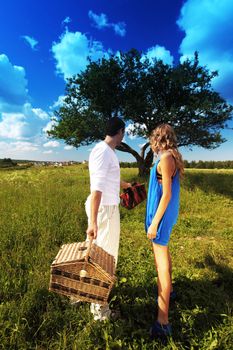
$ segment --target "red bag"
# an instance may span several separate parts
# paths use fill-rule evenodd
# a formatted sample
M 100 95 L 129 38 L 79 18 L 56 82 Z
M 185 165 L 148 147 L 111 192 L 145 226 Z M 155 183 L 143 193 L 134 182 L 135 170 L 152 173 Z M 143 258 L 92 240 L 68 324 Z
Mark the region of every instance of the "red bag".
M 127 209 L 132 209 L 144 200 L 147 198 L 145 186 L 144 184 L 134 183 L 131 185 L 133 186 L 123 190 L 123 192 L 120 196 L 120 201 L 121 205 Z

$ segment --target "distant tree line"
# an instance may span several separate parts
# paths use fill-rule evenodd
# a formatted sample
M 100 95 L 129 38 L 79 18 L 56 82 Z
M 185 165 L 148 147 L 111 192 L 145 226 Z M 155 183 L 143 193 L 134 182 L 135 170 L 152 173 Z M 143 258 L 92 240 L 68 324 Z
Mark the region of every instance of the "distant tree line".
M 13 167 L 17 166 L 17 162 L 12 160 L 11 158 L 3 158 L 5 159 L 0 159 L 0 168 L 6 168 Z
M 201 161 L 203 160 L 196 161 L 190 161 L 184 160 L 184 164 L 185 168 L 204 169 L 233 169 L 233 160 L 223 161 Z M 137 168 L 137 162 L 120 162 L 120 167 L 123 168 Z
M 201 161 L 203 160 L 196 161 L 192 161 L 188 162 L 186 159 L 184 162 L 185 168 L 189 168 L 206 169 L 233 169 L 233 162 L 232 160 L 224 161 Z
M 233 169 L 233 160 L 223 161 L 201 161 L 203 160 L 196 161 L 190 161 L 184 160 L 184 164 L 185 168 L 204 169 Z M 12 158 L 3 158 L 5 159 L 0 159 L 0 168 L 6 168 L 15 167 L 18 165 L 16 161 L 11 159 Z M 137 162 L 120 162 L 120 167 L 123 168 L 137 168 L 138 166 Z
M 137 167 L 137 162 L 120 162 L 120 167 L 123 168 L 137 168 L 138 166 Z

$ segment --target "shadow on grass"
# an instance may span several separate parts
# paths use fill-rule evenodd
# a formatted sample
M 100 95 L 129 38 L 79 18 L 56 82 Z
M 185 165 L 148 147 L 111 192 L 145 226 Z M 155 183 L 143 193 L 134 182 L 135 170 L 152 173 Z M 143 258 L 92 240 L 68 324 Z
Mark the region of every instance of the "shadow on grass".
M 185 175 L 185 179 L 183 183 L 184 188 L 188 190 L 193 190 L 197 187 L 201 189 L 203 192 L 208 193 L 213 193 L 223 195 L 231 199 L 233 199 L 233 173 L 226 174 L 222 173 L 204 173 L 198 172 L 200 173 L 186 173 Z
M 208 268 L 216 272 L 218 275 L 216 279 L 212 280 L 205 279 L 195 280 L 185 277 L 178 277 L 175 281 L 174 287 L 178 295 L 176 301 L 171 303 L 170 308 L 170 320 L 173 326 L 173 340 L 183 346 L 191 346 L 194 338 L 200 342 L 206 337 L 208 332 L 214 329 L 218 330 L 220 325 L 224 323 L 224 314 L 229 316 L 229 307 L 233 302 L 233 272 L 229 267 L 215 262 L 212 256 L 207 255 L 203 261 L 197 263 L 199 268 Z M 122 319 L 125 329 L 125 336 L 130 336 L 130 333 L 139 338 L 143 336 L 146 341 L 150 341 L 148 333 L 150 326 L 156 321 L 157 308 L 156 299 L 157 287 L 151 283 L 152 281 L 148 279 L 146 285 L 137 287 L 121 286 L 115 288 L 114 292 L 117 300 L 113 303 L 113 307 L 119 307 L 121 311 Z
M 155 341 L 151 347 L 151 341 L 149 337 L 149 329 L 156 319 L 157 308 L 156 299 L 157 287 L 151 274 L 149 272 L 147 278 L 142 285 L 133 287 L 125 283 L 117 286 L 113 289 L 110 299 L 112 308 L 120 310 L 121 316 L 117 321 L 104 324 L 92 321 L 88 305 L 82 305 L 76 310 L 72 308 L 68 301 L 64 298 L 53 294 L 44 289 L 40 289 L 34 292 L 28 302 L 28 307 L 23 316 L 29 321 L 30 327 L 25 330 L 25 339 L 32 345 L 50 338 L 55 333 L 61 333 L 69 328 L 70 333 L 82 332 L 88 323 L 90 328 L 89 339 L 99 339 L 97 345 L 104 344 L 103 333 L 107 333 L 113 344 L 115 340 L 124 342 L 128 346 L 134 341 L 139 350 L 141 344 L 146 344 L 146 348 L 154 349 L 159 344 Z M 221 327 L 224 323 L 224 314 L 228 315 L 233 302 L 233 271 L 225 265 L 216 263 L 212 256 L 207 255 L 204 260 L 196 262 L 196 268 L 207 268 L 215 272 L 217 276 L 214 280 L 204 279 L 197 280 L 181 276 L 176 278 L 174 287 L 177 293 L 177 300 L 170 305 L 170 320 L 173 326 L 173 340 L 179 348 L 194 348 L 193 344 L 198 342 L 201 348 L 209 332 L 215 331 L 219 332 Z M 94 344 L 91 340 L 90 347 Z M 116 345 L 116 349 L 121 348 Z

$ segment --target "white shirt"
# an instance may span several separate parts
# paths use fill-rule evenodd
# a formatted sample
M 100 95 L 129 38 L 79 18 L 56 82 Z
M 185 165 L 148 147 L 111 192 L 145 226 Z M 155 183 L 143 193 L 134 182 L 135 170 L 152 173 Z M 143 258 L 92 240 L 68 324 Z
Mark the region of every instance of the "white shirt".
M 91 192 L 96 191 L 102 191 L 101 205 L 118 205 L 120 201 L 119 197 L 120 185 L 120 170 L 119 161 L 114 150 L 105 142 L 101 141 L 95 146 L 91 152 L 89 159 L 90 185 Z

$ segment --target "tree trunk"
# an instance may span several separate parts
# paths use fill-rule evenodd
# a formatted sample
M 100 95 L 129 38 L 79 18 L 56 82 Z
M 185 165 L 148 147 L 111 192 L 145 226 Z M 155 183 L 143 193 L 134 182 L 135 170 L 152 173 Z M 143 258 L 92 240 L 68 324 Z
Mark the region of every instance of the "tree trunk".
M 147 154 L 145 158 L 146 159 L 142 159 L 141 157 L 141 160 L 137 162 L 139 171 L 138 175 L 141 177 L 148 177 L 149 173 L 150 173 L 150 169 L 153 162 L 153 153 L 151 149 L 150 149 Z
M 141 162 L 136 164 L 138 164 L 138 172 L 139 170 L 138 175 L 140 177 L 148 177 L 148 176 L 150 172 L 150 168 L 147 167 L 145 163 L 145 161 Z
M 134 150 L 128 145 L 122 142 L 121 145 L 117 146 L 117 149 L 124 152 L 132 154 L 135 158 L 137 162 L 139 173 L 138 171 L 138 176 L 143 177 L 148 177 L 148 176 L 150 172 L 150 168 L 153 162 L 153 153 L 151 149 L 147 152 L 146 157 L 145 154 L 146 148 L 148 147 L 149 143 L 145 144 L 142 149 L 141 155 L 136 151 Z

